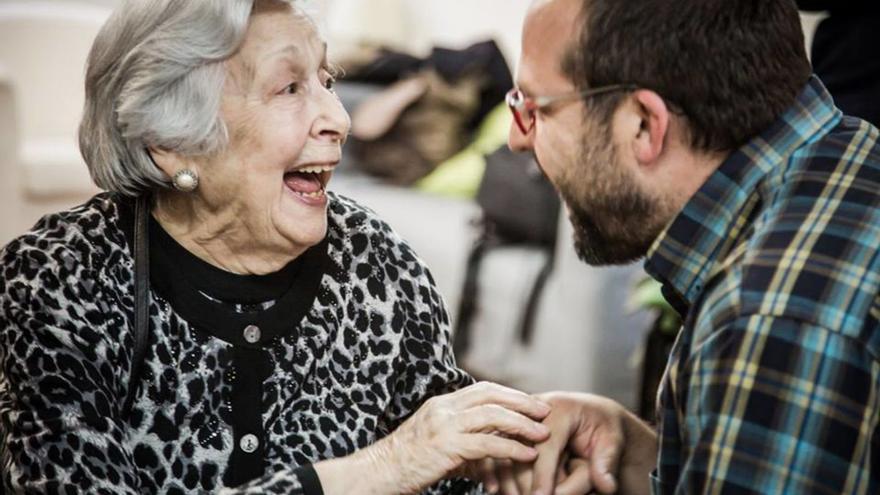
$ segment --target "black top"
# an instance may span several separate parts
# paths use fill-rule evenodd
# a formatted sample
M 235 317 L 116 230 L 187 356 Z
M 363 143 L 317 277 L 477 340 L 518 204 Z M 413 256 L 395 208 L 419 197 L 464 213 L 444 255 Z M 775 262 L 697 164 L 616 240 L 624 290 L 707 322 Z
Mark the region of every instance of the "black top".
M 802 10 L 829 11 L 829 17 L 820 22 L 815 34 L 812 49 L 812 62 L 814 70 L 834 97 L 836 105 L 847 114 L 862 118 L 880 127 L 880 56 L 876 55 L 880 43 L 880 2 L 873 0 L 832 1 L 826 0 L 797 0 L 798 5 Z
M 291 330 L 288 322 L 301 320 L 311 307 L 326 266 L 326 240 L 310 249 L 277 272 L 259 276 L 234 274 L 213 266 L 194 255 L 174 240 L 151 215 L 149 222 L 151 287 L 162 297 L 170 302 L 183 318 L 213 336 L 236 346 L 233 356 L 233 366 L 240 371 L 231 391 L 230 402 L 235 443 L 239 443 L 245 435 L 251 434 L 265 439 L 260 417 L 262 410 L 260 399 L 262 383 L 273 371 L 267 355 L 257 351 L 273 338 Z M 229 464 L 229 485 L 237 486 L 263 475 L 264 466 L 262 448 L 254 452 L 234 451 Z M 120 198 L 120 220 L 129 248 L 133 246 L 134 212 L 131 200 Z M 253 325 L 260 329 L 261 337 L 258 343 L 248 342 L 241 329 Z

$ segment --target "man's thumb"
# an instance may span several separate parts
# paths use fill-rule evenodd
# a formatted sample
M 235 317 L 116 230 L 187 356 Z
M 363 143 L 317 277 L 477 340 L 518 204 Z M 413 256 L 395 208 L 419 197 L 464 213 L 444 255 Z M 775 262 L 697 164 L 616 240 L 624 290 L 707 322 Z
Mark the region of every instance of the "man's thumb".
M 594 487 L 599 493 L 616 493 L 618 488 L 617 483 L 617 473 L 622 449 L 619 441 L 614 439 L 606 439 L 594 446 L 590 457 L 591 463 L 592 479 Z

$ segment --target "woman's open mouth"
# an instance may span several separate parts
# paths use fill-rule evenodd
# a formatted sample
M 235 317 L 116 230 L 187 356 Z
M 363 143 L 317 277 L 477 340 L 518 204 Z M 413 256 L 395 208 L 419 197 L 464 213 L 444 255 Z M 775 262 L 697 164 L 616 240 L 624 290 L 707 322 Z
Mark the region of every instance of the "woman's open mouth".
M 321 165 L 309 165 L 284 173 L 284 182 L 286 187 L 308 204 L 312 205 L 324 203 L 326 198 L 326 186 L 332 174 L 335 164 L 325 164 Z

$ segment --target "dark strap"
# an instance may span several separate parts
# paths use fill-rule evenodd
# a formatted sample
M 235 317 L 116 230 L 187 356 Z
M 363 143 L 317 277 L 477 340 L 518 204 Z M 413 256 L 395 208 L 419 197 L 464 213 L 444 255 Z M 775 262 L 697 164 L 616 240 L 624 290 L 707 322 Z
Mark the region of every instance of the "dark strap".
M 471 346 L 471 333 L 472 321 L 478 308 L 478 287 L 480 268 L 490 242 L 486 236 L 481 236 L 474 245 L 467 259 L 465 278 L 460 299 L 457 321 L 453 337 L 453 353 L 461 358 Z
M 472 337 L 472 322 L 479 308 L 479 276 L 482 263 L 488 251 L 496 247 L 510 245 L 519 245 L 502 242 L 490 235 L 483 235 L 476 243 L 471 251 L 466 264 L 466 272 L 459 307 L 457 322 L 453 338 L 453 350 L 456 356 L 463 356 L 470 348 Z M 548 254 L 546 261 L 537 275 L 530 291 L 526 306 L 522 314 L 518 337 L 521 343 L 527 345 L 531 344 L 534 333 L 535 321 L 544 287 L 555 266 L 555 241 L 544 248 Z
M 522 317 L 519 334 L 521 343 L 528 345 L 532 343 L 532 338 L 534 334 L 534 326 L 539 304 L 546 283 L 553 270 L 555 263 L 555 241 L 548 250 L 548 257 L 536 278 L 532 287 L 526 307 Z
M 141 195 L 137 200 L 135 206 L 134 241 L 134 350 L 132 356 L 128 392 L 122 411 L 123 419 L 130 416 L 141 378 L 149 336 L 149 287 L 150 283 L 149 270 L 149 241 L 148 230 L 149 208 L 149 195 Z

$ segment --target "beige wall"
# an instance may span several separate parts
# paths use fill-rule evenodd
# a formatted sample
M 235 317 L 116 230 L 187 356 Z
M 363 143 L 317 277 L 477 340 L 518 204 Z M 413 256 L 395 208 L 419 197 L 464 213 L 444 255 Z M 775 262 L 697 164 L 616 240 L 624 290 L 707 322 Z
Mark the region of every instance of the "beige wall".
M 433 44 L 455 47 L 489 37 L 495 37 L 512 66 L 518 57 L 520 29 L 523 16 L 531 0 L 306 0 L 314 5 L 325 17 L 325 25 L 330 29 L 331 39 L 345 38 L 360 32 L 368 32 L 381 39 L 396 40 L 415 50 L 426 50 Z M 816 24 L 823 14 L 803 14 L 802 18 L 809 47 Z M 49 0 L 61 2 L 77 1 L 113 7 L 119 4 L 121 0 Z M 0 0 L 4 3 L 23 0 Z
M 512 65 L 518 57 L 520 29 L 522 20 L 530 0 L 470 0 L 466 1 L 444 0 L 319 0 L 324 6 L 328 33 L 331 43 L 335 40 L 343 41 L 358 38 L 364 38 L 384 41 L 398 48 L 412 50 L 418 53 L 429 50 L 434 44 L 453 48 L 462 47 L 475 41 L 491 38 L 496 40 Z
M 474 41 L 490 38 L 495 38 L 513 69 L 520 53 L 520 34 L 522 21 L 531 0 L 312 0 L 324 15 L 325 26 L 331 43 L 365 38 L 384 42 L 392 46 L 418 53 L 426 51 L 433 45 L 453 47 L 462 47 Z M 802 14 L 806 45 L 810 46 L 817 23 L 825 14 Z

